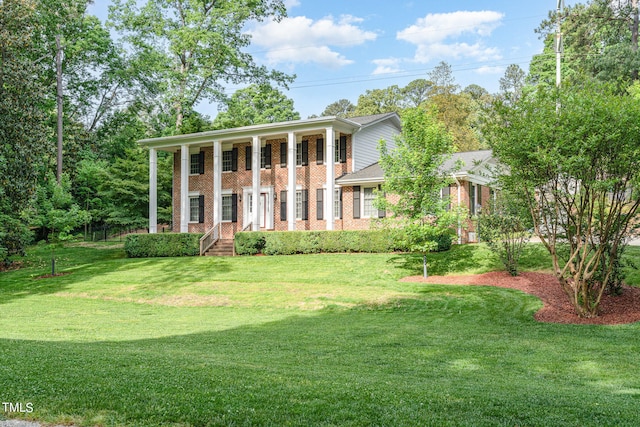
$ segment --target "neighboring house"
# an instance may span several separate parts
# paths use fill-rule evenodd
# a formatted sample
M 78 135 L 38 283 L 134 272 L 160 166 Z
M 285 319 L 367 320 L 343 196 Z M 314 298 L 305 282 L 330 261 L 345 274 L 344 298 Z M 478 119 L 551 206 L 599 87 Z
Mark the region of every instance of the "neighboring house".
M 395 137 L 401 132 L 400 117 L 395 113 L 352 118 L 325 117 L 142 140 L 139 144 L 150 149 L 150 233 L 157 233 L 157 151 L 166 151 L 174 154 L 173 179 L 173 232 L 213 232 L 215 239 L 232 239 L 235 233 L 244 230 L 334 230 L 369 229 L 372 218 L 385 216 L 373 206 L 375 191 L 383 181 L 382 172 L 377 163 L 379 159 L 378 142 L 383 138 L 391 148 Z M 472 153 L 459 153 L 468 166 L 456 174 L 461 190 L 451 190 L 461 203 L 468 203 L 468 185 L 475 185 L 474 210 L 489 193 L 483 189 L 489 181 L 481 178 L 474 160 L 485 162 L 490 158 L 490 152 L 482 152 L 478 158 Z

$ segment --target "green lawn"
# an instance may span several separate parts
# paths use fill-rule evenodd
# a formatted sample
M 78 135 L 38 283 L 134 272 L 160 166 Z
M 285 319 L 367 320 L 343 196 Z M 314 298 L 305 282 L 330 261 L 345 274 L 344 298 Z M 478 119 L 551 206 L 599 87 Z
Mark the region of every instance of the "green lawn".
M 539 324 L 532 317 L 541 304 L 538 299 L 520 292 L 501 288 L 427 285 L 397 282 L 400 277 L 421 273 L 421 259 L 402 255 L 336 254 L 276 257 L 125 259 L 122 250 L 112 244 L 71 248 L 59 251 L 58 267 L 69 275 L 45 279 L 35 278 L 48 272 L 47 251 L 33 250 L 20 271 L 0 273 L 0 402 L 32 403 L 32 414 L 4 414 L 0 406 L 0 417 L 30 417 L 44 421 L 85 425 L 185 426 L 228 425 L 572 425 L 640 426 L 640 371 L 635 364 L 640 350 L 640 324 L 617 326 L 587 326 Z M 468 245 L 430 256 L 430 274 L 477 273 L 499 268 L 483 246 Z M 522 265 L 527 269 L 545 269 L 547 258 L 539 246 L 531 246 Z M 626 255 L 638 259 L 640 251 L 632 247 Z

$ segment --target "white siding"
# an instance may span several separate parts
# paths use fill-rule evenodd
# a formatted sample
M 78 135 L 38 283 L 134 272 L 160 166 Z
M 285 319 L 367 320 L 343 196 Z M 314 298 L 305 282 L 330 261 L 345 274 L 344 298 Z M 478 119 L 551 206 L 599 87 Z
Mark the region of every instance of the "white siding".
M 353 173 L 379 161 L 380 155 L 378 149 L 378 144 L 381 139 L 385 140 L 389 148 L 395 147 L 395 135 L 400 133 L 399 129 L 389 120 L 387 120 L 365 128 L 358 132 L 353 137 L 353 155 L 354 159 L 353 166 Z

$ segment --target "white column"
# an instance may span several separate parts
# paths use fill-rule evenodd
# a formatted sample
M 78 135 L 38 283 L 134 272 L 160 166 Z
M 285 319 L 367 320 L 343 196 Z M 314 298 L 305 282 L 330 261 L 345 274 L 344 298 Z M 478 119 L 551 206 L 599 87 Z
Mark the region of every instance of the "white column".
M 157 233 L 157 152 L 155 148 L 150 148 L 149 153 L 149 233 Z
M 297 147 L 297 141 L 293 132 L 288 132 L 288 153 L 287 163 L 288 169 L 287 212 L 288 230 L 293 232 L 296 228 L 296 182 L 297 166 L 296 161 L 297 155 L 296 151 Z
M 332 127 L 326 128 L 326 148 L 325 152 L 326 162 L 326 183 L 325 206 L 324 208 L 326 220 L 326 230 L 334 230 L 334 219 L 333 210 L 335 191 L 335 150 L 334 131 Z
M 189 176 L 190 158 L 189 147 L 186 145 L 181 145 L 181 174 L 180 207 L 180 232 L 184 233 L 188 232 L 189 214 L 190 214 L 189 203 Z
M 222 154 L 221 141 L 214 141 L 213 146 L 213 223 L 214 226 L 220 223 L 222 218 Z
M 252 231 L 260 231 L 260 218 L 261 214 L 260 209 L 260 164 L 261 146 L 259 136 L 254 136 L 252 143 L 252 210 L 253 214 L 252 223 Z

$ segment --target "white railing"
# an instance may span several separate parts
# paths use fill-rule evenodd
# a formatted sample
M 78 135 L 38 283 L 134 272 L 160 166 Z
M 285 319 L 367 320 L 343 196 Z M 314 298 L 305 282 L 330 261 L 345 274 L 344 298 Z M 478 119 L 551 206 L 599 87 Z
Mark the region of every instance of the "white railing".
M 220 238 L 221 232 L 221 225 L 222 224 L 218 223 L 211 228 L 200 240 L 200 256 L 204 255 Z

